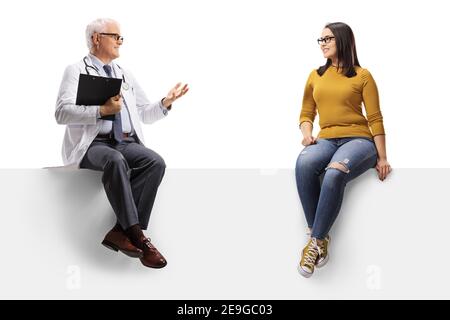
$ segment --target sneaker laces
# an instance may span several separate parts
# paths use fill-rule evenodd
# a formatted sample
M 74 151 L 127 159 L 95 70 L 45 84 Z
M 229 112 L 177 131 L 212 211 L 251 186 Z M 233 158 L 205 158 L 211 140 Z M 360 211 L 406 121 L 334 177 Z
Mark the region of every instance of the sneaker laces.
M 321 254 L 325 252 L 326 247 L 326 243 L 325 241 L 327 240 L 323 240 L 321 244 L 318 241 L 317 244 L 319 250 L 320 250 L 319 254 Z
M 314 268 L 317 258 L 317 257 L 323 253 L 323 250 L 319 247 L 315 238 L 312 238 L 306 250 L 306 253 L 304 253 L 304 265 L 305 265 L 311 268 Z

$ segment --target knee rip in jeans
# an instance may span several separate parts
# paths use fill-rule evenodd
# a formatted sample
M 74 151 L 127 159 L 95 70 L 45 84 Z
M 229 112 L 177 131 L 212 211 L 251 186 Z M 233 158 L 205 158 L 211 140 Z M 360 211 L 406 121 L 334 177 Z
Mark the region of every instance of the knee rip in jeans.
M 346 159 L 343 161 L 333 162 L 328 165 L 325 170 L 327 170 L 331 168 L 336 169 L 345 173 L 348 174 L 350 171 L 347 166 L 347 164 L 349 161 L 350 160 Z

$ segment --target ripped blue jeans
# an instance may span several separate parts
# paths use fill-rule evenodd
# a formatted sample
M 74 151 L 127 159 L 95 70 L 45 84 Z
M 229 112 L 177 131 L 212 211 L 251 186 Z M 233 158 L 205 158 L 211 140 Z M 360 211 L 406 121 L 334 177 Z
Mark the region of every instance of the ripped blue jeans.
M 324 239 L 328 234 L 340 210 L 347 182 L 357 177 L 369 169 L 375 167 L 377 162 L 377 151 L 374 142 L 366 138 L 356 137 L 344 138 L 318 139 L 316 144 L 306 146 L 299 155 L 297 160 L 295 169 L 297 188 L 308 226 L 312 231 L 311 236 L 320 239 Z M 343 165 L 339 169 L 330 167 L 331 163 Z

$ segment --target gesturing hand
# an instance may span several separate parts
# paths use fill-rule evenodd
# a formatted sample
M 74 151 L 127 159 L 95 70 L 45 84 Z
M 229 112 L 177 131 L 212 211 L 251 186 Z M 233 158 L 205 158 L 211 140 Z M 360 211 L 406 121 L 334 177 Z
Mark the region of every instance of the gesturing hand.
M 175 101 L 179 98 L 181 97 L 188 92 L 189 88 L 188 89 L 188 84 L 184 84 L 184 85 L 180 82 L 179 82 L 172 88 L 164 99 L 163 102 L 164 107 L 168 107 L 169 106 Z

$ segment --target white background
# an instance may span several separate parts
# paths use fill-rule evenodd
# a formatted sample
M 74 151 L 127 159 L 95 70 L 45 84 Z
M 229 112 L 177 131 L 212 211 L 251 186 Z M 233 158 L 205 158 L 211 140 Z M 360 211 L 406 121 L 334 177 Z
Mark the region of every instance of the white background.
M 447 248 L 449 223 L 447 182 L 450 178 L 450 169 L 397 169 L 384 183 L 378 180 L 373 168 L 347 185 L 341 211 L 331 232 L 330 259 L 326 266 L 316 270 L 311 278 L 306 279 L 299 275 L 296 267 L 300 260 L 300 251 L 306 243 L 305 222 L 296 190 L 293 170 L 221 169 L 169 169 L 159 190 L 147 234 L 167 259 L 168 266 L 157 270 L 143 267 L 139 261 L 107 249 L 100 244 L 115 219 L 103 189 L 100 172 L 85 170 L 0 169 L 0 190 L 4 198 L 0 203 L 4 228 L 0 236 L 1 243 L 15 243 L 3 247 L 0 271 L 0 299 L 269 299 L 449 299 L 450 267 L 450 252 Z M 19 226 L 22 236 L 17 237 L 17 229 L 7 226 Z M 30 248 L 26 253 L 16 248 Z
M 339 20 L 348 23 L 354 30 L 361 64 L 370 70 L 378 83 L 387 134 L 389 160 L 394 167 L 447 167 L 448 97 L 448 57 L 449 47 L 446 1 L 397 1 L 393 2 L 343 1 L 208 1 L 204 0 L 140 1 L 28 1 L 4 2 L 0 11 L 1 49 L 2 70 L 0 79 L 2 148 L 0 168 L 36 168 L 61 164 L 60 152 L 64 126 L 57 125 L 54 116 L 55 102 L 64 67 L 82 58 L 87 52 L 84 34 L 86 24 L 98 17 L 110 17 L 120 21 L 125 40 L 118 63 L 133 72 L 152 100 L 159 99 L 178 81 L 188 82 L 192 90 L 175 105 L 168 118 L 144 129 L 148 146 L 161 154 L 170 168 L 293 168 L 300 147 L 300 133 L 297 126 L 304 84 L 310 71 L 324 63 L 316 42 L 325 23 Z

